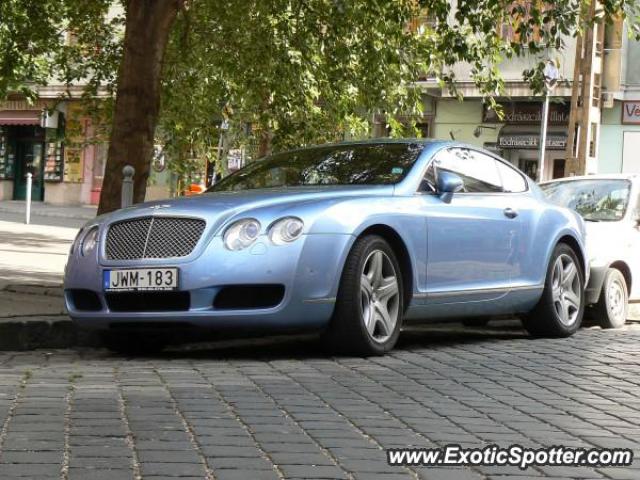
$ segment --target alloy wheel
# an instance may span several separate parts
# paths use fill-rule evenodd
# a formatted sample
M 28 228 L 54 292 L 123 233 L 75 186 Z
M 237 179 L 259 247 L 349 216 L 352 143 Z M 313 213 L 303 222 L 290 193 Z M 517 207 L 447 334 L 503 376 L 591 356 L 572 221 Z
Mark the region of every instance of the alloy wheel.
M 569 326 L 573 325 L 576 321 L 580 312 L 581 302 L 581 283 L 578 269 L 573 259 L 568 254 L 561 254 L 555 261 L 552 273 L 552 295 L 554 307 L 559 319 L 564 325 Z
M 362 319 L 365 327 L 371 339 L 378 343 L 384 343 L 394 332 L 399 317 L 399 289 L 397 273 L 391 260 L 387 254 L 381 250 L 374 250 L 368 256 L 364 263 L 361 274 L 360 293 Z

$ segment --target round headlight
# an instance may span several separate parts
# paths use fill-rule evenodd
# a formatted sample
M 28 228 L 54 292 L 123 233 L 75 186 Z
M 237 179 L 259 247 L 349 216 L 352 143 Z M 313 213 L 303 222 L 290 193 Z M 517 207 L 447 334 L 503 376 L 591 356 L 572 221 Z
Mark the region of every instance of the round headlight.
M 227 249 L 234 251 L 238 251 L 247 248 L 256 241 L 259 235 L 261 226 L 257 220 L 253 219 L 243 219 L 232 224 L 224 233 L 224 244 Z
M 82 241 L 81 252 L 83 256 L 87 256 L 90 252 L 94 250 L 97 244 L 98 238 L 98 227 L 93 227 L 95 228 L 91 228 Z
M 296 240 L 302 235 L 304 224 L 301 219 L 294 217 L 285 217 L 273 223 L 269 230 L 269 237 L 272 243 L 276 245 L 283 245 L 287 243 L 290 243 Z

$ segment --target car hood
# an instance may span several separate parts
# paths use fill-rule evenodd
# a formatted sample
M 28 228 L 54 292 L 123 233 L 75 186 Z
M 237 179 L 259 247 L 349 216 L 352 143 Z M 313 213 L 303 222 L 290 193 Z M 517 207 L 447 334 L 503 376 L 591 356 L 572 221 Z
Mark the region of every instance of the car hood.
M 375 196 L 393 195 L 394 186 L 336 186 L 334 187 L 305 187 L 249 190 L 245 191 L 206 193 L 194 196 L 148 202 L 125 208 L 97 218 L 100 223 L 113 223 L 129 218 L 149 216 L 192 216 L 206 219 L 211 228 L 216 229 L 232 217 L 252 210 L 272 207 L 278 211 L 295 206 L 296 208 L 315 203 L 333 204 L 337 201 L 350 197 Z

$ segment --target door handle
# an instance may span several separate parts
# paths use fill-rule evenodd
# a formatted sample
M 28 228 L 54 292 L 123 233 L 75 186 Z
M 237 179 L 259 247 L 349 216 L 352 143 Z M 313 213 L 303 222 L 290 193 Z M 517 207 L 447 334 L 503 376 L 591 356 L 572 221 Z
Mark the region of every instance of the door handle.
M 518 216 L 518 212 L 515 210 L 511 208 L 505 208 L 503 211 L 504 215 L 507 217 L 512 219 L 517 217 Z

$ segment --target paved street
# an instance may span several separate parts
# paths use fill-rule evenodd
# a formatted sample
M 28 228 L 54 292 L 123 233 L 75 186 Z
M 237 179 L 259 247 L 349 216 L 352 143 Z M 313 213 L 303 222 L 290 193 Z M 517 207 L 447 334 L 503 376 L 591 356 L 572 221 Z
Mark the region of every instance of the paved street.
M 517 326 L 497 326 L 481 329 L 442 326 L 409 332 L 396 352 L 384 358 L 325 358 L 315 350 L 314 344 L 299 340 L 245 342 L 235 346 L 213 345 L 196 350 L 173 351 L 154 358 L 127 359 L 96 350 L 0 354 L 0 397 L 4 421 L 0 434 L 0 478 L 123 479 L 197 478 L 220 479 L 335 478 L 380 479 L 413 478 L 437 479 L 512 478 L 640 478 L 640 461 L 633 468 L 603 469 L 544 467 L 522 471 L 512 468 L 439 469 L 388 467 L 383 448 L 456 444 L 478 447 L 493 443 L 501 445 L 631 447 L 640 456 L 640 328 L 636 325 L 621 331 L 583 330 L 572 339 L 531 341 Z
M 535 478 L 640 478 L 640 459 L 631 468 L 539 467 L 522 471 L 514 467 L 481 467 L 470 469 L 388 467 L 385 448 L 436 446 L 458 443 L 472 448 L 490 445 L 630 447 L 640 456 L 640 323 L 632 323 L 623 330 L 584 329 L 571 339 L 531 340 L 515 322 L 495 323 L 486 328 L 466 328 L 456 324 L 409 328 L 395 352 L 384 358 L 327 358 L 310 338 L 285 338 L 225 341 L 184 347 L 153 357 L 132 359 L 91 349 L 0 353 L 0 479 L 66 479 L 260 479 L 319 478 L 375 479 L 418 478 L 432 479 Z M 59 284 L 66 254 L 76 228 L 0 222 L 0 284 L 0 315 L 6 322 L 65 319 L 55 287 L 35 289 L 17 283 Z

